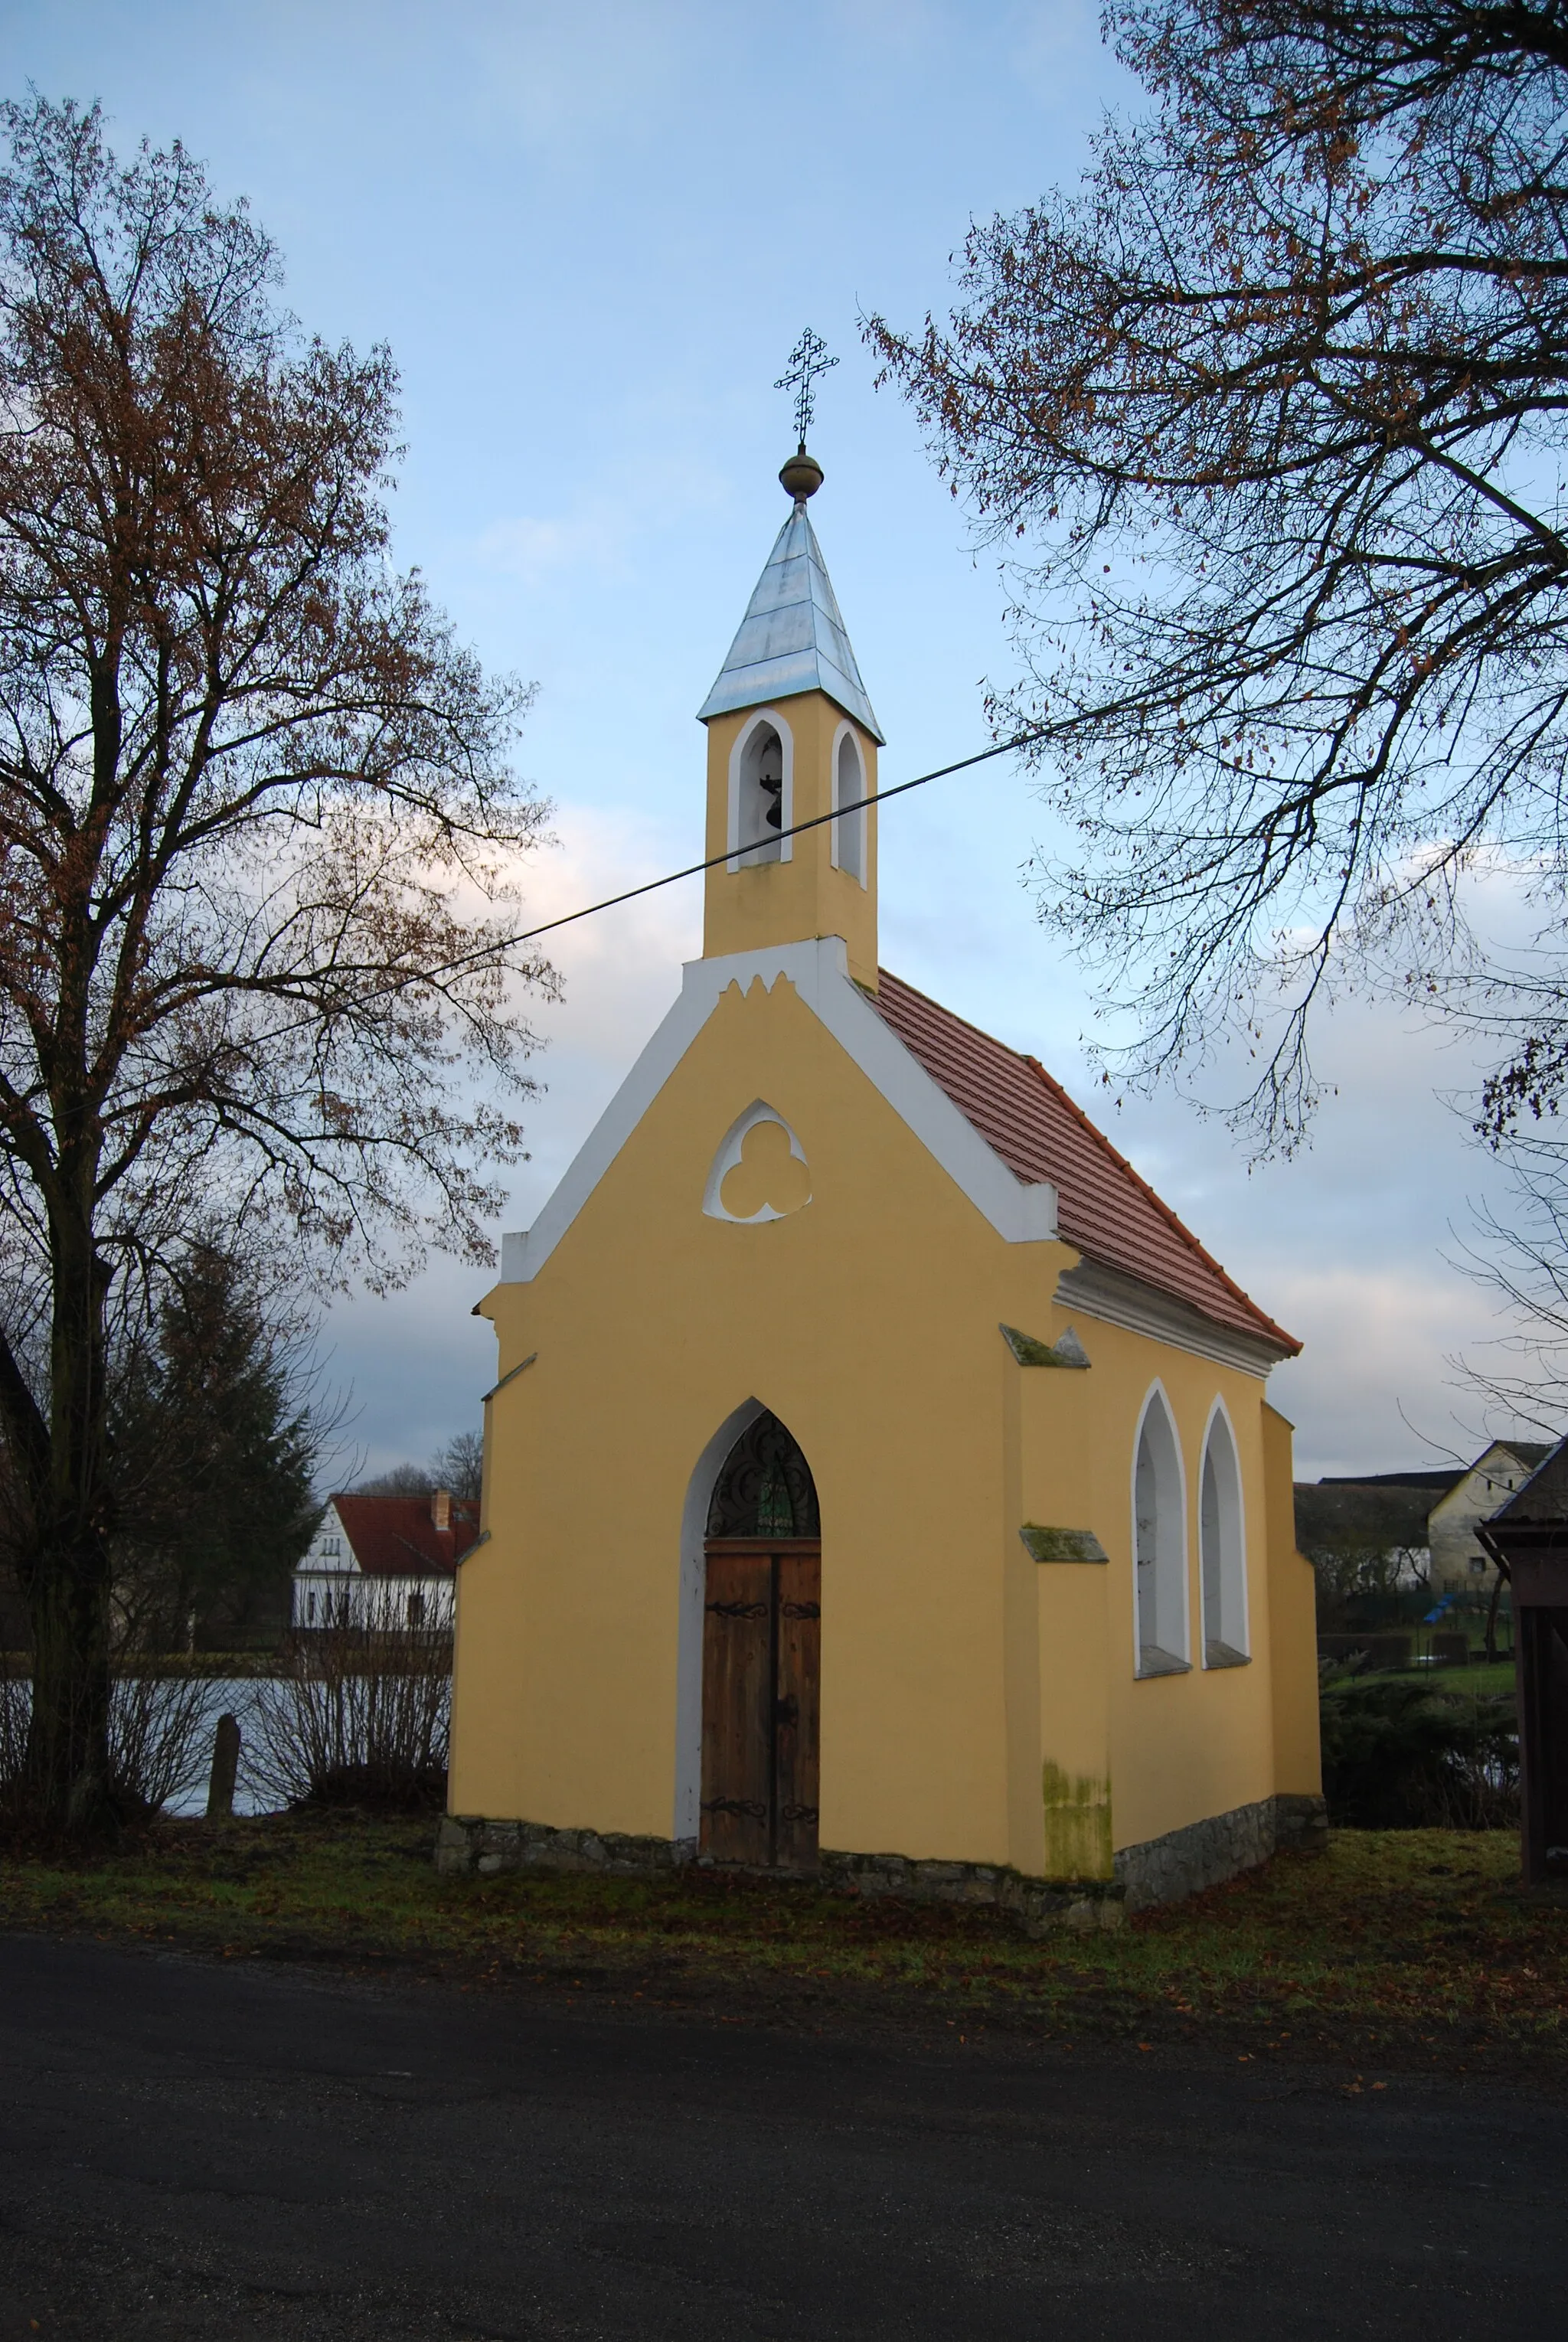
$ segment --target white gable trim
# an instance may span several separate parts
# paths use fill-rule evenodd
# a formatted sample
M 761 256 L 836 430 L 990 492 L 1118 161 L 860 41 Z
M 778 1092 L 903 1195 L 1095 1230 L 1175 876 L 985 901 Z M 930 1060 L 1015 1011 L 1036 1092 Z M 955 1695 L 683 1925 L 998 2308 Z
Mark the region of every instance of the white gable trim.
M 1052 1185 L 1020 1182 L 874 1009 L 849 976 L 844 940 L 828 937 L 686 963 L 681 993 L 529 1230 L 502 1236 L 501 1282 L 529 1282 L 558 1244 L 733 984 L 745 991 L 759 979 L 769 991 L 781 977 L 788 982 L 923 1145 L 1004 1239 L 1009 1242 L 1038 1241 L 1056 1236 L 1056 1193 Z
M 1292 1354 L 1283 1344 L 1208 1319 L 1191 1304 L 1104 1263 L 1086 1257 L 1059 1276 L 1054 1298 L 1061 1306 L 1182 1349 L 1207 1360 L 1265 1379 L 1274 1365 Z

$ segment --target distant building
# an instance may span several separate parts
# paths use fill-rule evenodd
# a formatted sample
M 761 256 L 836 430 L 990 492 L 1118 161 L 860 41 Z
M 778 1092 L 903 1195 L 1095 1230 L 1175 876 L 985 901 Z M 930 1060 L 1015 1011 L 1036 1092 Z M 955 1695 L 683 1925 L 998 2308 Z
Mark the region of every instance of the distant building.
M 295 1630 L 318 1630 L 335 1626 L 375 1626 L 385 1631 L 453 1626 L 456 1565 L 477 1540 L 477 1507 L 440 1490 L 426 1496 L 340 1495 L 331 1498 L 313 1542 L 294 1572 L 292 1625 Z
M 1297 1483 L 1294 1491 L 1297 1545 L 1307 1555 L 1362 1553 L 1384 1558 L 1392 1583 L 1426 1582 L 1436 1594 L 1469 1589 L 1490 1590 L 1494 1571 L 1476 1536 L 1476 1526 L 1524 1482 L 1550 1451 L 1546 1443 L 1494 1440 L 1469 1466 L 1328 1477 L 1314 1483 Z
M 1527 1480 L 1550 1452 L 1550 1443 L 1494 1441 L 1432 1508 L 1427 1527 L 1431 1562 L 1430 1583 L 1435 1594 L 1478 1586 L 1489 1588 L 1496 1570 L 1476 1536 L 1476 1526 L 1497 1510 Z
M 1425 1584 L 1430 1562 L 1427 1523 L 1431 1508 L 1461 1476 L 1456 1471 L 1424 1475 L 1399 1474 L 1296 1484 L 1293 1494 L 1297 1547 L 1321 1569 L 1330 1562 L 1354 1575 L 1356 1582 L 1365 1586 Z

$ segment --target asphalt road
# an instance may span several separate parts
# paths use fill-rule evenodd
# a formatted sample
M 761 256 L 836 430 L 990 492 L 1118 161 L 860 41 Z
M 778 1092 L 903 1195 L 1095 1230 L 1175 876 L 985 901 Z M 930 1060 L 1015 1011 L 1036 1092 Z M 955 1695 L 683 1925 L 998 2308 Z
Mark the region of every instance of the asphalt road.
M 599 2016 L 435 1984 L 390 1989 L 306 1973 L 24 1937 L 0 1941 L 0 2337 L 428 2342 L 448 2337 L 670 2337 L 670 2342 L 871 2342 L 871 2337 L 1415 2337 L 1560 2342 L 1568 2332 L 1568 2135 L 1561 2100 L 1467 2080 L 1399 2077 L 1351 2091 L 1347 2074 L 1083 2047 L 1045 2053 L 814 2037 L 656 2017 Z

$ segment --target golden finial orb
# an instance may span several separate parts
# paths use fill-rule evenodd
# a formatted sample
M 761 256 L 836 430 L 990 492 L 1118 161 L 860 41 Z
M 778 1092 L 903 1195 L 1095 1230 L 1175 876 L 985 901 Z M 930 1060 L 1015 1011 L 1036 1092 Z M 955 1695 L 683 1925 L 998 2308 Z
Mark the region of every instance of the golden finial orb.
M 813 495 L 823 485 L 824 475 L 821 466 L 807 451 L 803 442 L 781 469 L 778 476 L 784 490 L 799 504 Z

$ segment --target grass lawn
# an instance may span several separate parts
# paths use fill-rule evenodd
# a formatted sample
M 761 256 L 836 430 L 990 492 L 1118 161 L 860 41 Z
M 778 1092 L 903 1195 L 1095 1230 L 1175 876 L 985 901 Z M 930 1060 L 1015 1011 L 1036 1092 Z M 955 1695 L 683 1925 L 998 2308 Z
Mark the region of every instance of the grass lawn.
M 856 1900 L 804 1886 L 693 1873 L 657 1882 L 571 1877 L 444 1877 L 432 1867 L 433 1824 L 278 1816 L 224 1824 L 163 1822 L 140 1847 L 76 1865 L 25 1858 L 0 1866 L 0 1927 L 91 1933 L 235 1957 L 314 1958 L 447 1976 L 473 1988 L 504 1987 L 767 2021 L 923 2024 L 1064 2039 L 1114 2035 L 1139 2046 L 1200 2038 L 1241 2057 L 1345 2054 L 1376 2063 L 1558 2062 L 1568 2048 L 1568 1908 L 1519 1892 L 1516 1837 L 1428 1832 L 1336 1832 L 1326 1857 L 1292 1857 L 1176 1907 L 1137 1916 L 1119 1933 L 1026 1939 L 994 1914 Z
M 1447 1691 L 1513 1695 L 1515 1689 L 1515 1669 L 1513 1661 L 1501 1660 L 1492 1664 L 1475 1663 L 1466 1669 L 1443 1667 L 1422 1670 L 1434 1685 Z
M 1408 1679 L 1416 1676 L 1445 1696 L 1473 1696 L 1502 1694 L 1512 1697 L 1515 1690 L 1515 1668 L 1512 1660 L 1500 1660 L 1493 1664 L 1476 1663 L 1466 1668 L 1413 1666 L 1391 1670 L 1358 1671 L 1353 1677 L 1344 1672 L 1330 1673 L 1330 1682 Z

